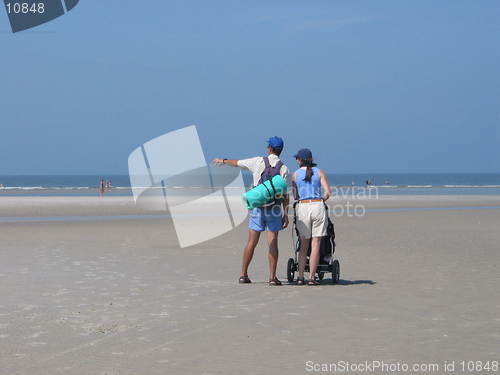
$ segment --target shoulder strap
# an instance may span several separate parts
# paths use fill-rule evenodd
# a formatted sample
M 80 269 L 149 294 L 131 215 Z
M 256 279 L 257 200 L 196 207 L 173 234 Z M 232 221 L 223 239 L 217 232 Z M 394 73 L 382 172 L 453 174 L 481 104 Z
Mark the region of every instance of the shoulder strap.
M 278 174 L 281 168 L 284 164 L 283 163 L 280 159 L 274 166 L 273 168 L 275 168 L 278 170 Z M 269 158 L 267 157 L 263 157 L 265 165 L 265 168 L 269 168 L 270 166 Z
M 263 157 L 263 162 L 264 160 L 265 167 L 261 174 L 258 184 L 262 184 L 264 182 L 265 174 L 270 165 L 268 157 Z
M 264 171 L 263 171 L 259 180 L 259 184 L 263 183 L 266 180 L 271 179 L 271 176 L 274 176 L 274 173 L 277 172 L 276 175 L 280 174 L 280 170 L 281 168 L 284 164 L 279 160 L 274 167 L 270 166 L 269 158 L 267 157 L 263 157 L 264 162 L 265 166 Z
M 275 165 L 275 169 L 276 168 L 278 169 L 278 173 L 279 173 L 282 166 L 284 165 L 281 160 Z
M 265 164 L 265 168 L 268 168 L 270 166 L 269 159 L 268 157 L 263 157 L 264 162 Z

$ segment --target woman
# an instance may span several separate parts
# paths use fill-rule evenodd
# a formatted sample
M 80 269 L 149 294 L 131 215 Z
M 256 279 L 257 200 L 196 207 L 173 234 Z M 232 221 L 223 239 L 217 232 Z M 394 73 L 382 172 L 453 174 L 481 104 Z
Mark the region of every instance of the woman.
M 310 277 L 308 285 L 318 285 L 321 283 L 315 279 L 316 272 L 319 261 L 321 238 L 327 234 L 327 213 L 324 203 L 330 196 L 331 192 L 325 173 L 321 169 L 317 168 L 313 160 L 311 151 L 308 149 L 301 149 L 294 155 L 300 168 L 292 174 L 292 182 L 295 200 L 298 200 L 296 225 L 301 239 L 299 253 L 299 275 L 297 281 L 297 285 L 305 285 L 304 272 L 307 261 L 307 253 L 310 242 L 311 244 L 311 253 L 309 259 L 309 263 Z

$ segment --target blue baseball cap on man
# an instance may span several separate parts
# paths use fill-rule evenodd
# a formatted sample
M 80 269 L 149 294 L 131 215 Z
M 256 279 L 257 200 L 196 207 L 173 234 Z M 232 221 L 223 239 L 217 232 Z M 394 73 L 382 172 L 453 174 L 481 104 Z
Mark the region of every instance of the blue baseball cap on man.
M 276 136 L 272 136 L 268 141 L 268 144 L 273 148 L 278 150 L 282 150 L 284 145 L 282 138 Z

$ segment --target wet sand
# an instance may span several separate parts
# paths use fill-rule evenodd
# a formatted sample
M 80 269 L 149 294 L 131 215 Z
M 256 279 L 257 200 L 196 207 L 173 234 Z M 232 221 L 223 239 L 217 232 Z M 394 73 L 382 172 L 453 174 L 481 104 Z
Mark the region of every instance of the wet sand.
M 277 274 L 285 285 L 271 288 L 268 284 L 267 248 L 263 240 L 258 246 L 249 271 L 252 284 L 238 285 L 242 252 L 247 236 L 247 220 L 231 231 L 209 241 L 181 249 L 170 217 L 165 214 L 155 217 L 134 205 L 131 197 L 0 197 L 0 282 L 2 286 L 0 309 L 0 374 L 251 374 L 362 373 L 360 366 L 372 366 L 372 373 L 402 373 L 394 366 L 418 366 L 420 373 L 445 373 L 445 366 L 453 365 L 459 374 L 463 361 L 498 361 L 500 342 L 500 281 L 498 245 L 500 241 L 500 196 L 382 196 L 377 199 L 336 199 L 329 202 L 337 236 L 337 258 L 341 265 L 340 285 L 331 285 L 331 274 L 326 275 L 320 287 L 290 285 L 286 280 L 286 261 L 293 256 L 292 229 L 288 228 L 280 234 L 280 257 Z M 359 211 L 340 212 L 348 204 L 364 206 L 364 214 Z

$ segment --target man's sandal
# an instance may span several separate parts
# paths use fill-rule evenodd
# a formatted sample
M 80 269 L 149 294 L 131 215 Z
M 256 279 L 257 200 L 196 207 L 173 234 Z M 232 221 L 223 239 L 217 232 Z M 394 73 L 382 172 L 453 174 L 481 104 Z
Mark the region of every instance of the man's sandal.
M 276 278 L 272 279 L 270 277 L 269 281 L 269 285 L 276 286 L 282 285 L 281 281 Z
M 296 285 L 305 285 L 305 279 L 303 278 L 297 278 L 297 282 Z
M 251 283 L 251 281 L 248 276 L 241 276 L 239 279 L 239 283 L 242 284 L 247 283 Z

